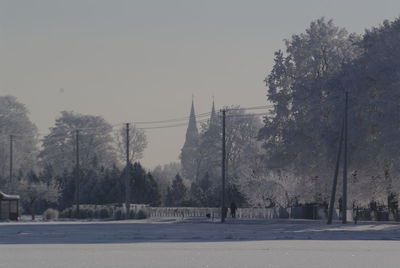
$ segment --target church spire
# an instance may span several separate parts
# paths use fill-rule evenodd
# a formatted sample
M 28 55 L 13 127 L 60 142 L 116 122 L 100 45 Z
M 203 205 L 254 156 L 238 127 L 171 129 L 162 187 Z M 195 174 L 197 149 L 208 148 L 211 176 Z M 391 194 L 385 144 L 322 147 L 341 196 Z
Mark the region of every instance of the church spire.
M 213 96 L 212 109 L 210 119 L 210 126 L 215 126 L 217 123 L 217 115 L 215 109 L 214 97 Z
M 190 114 L 188 126 L 186 134 L 186 138 L 185 145 L 194 146 L 196 145 L 199 133 L 198 132 L 197 124 L 196 119 L 195 111 L 194 106 L 194 101 L 192 96 L 192 101 Z
M 198 178 L 198 170 L 199 170 L 197 165 L 196 158 L 199 142 L 199 134 L 197 126 L 193 97 L 192 96 L 192 101 L 190 114 L 189 121 L 186 133 L 186 139 L 184 144 L 181 150 L 181 156 L 180 154 L 181 162 L 181 167 L 183 176 L 187 179 L 194 181 Z

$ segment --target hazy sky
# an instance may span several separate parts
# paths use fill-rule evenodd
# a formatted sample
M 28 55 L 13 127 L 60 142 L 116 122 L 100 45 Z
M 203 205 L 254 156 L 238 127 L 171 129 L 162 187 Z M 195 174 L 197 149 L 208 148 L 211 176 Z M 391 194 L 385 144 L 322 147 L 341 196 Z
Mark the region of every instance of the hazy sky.
M 283 47 L 282 40 L 305 30 L 311 21 L 323 16 L 333 19 L 338 26 L 345 27 L 351 32 L 363 33 L 364 29 L 379 25 L 385 19 L 392 20 L 400 15 L 400 0 L 378 1 L 374 0 L 288 1 L 180 0 L 138 1 L 106 0 L 56 0 L 40 1 L 0 0 L 0 95 L 14 95 L 29 108 L 32 120 L 38 127 L 41 133 L 46 134 L 62 110 L 72 110 L 76 112 L 103 116 L 112 124 L 135 121 L 148 121 L 188 116 L 191 99 L 194 93 L 196 113 L 210 112 L 213 94 L 217 106 L 236 104 L 243 106 L 265 105 L 266 101 L 266 91 L 263 80 L 272 67 L 274 51 Z M 183 143 L 186 127 L 172 129 L 147 130 L 149 145 L 142 161 L 145 166 L 149 167 L 177 160 Z

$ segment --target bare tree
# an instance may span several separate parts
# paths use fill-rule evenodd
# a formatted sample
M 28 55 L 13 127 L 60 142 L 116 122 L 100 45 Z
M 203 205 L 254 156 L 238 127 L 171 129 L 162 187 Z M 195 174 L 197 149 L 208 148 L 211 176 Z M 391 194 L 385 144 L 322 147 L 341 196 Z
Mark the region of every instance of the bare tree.
M 147 138 L 144 131 L 140 129 L 133 125 L 132 125 L 129 131 L 129 158 L 132 163 L 142 158 L 144 149 L 147 147 Z M 115 137 L 118 154 L 119 159 L 123 164 L 126 159 L 126 128 L 121 126 L 116 132 Z

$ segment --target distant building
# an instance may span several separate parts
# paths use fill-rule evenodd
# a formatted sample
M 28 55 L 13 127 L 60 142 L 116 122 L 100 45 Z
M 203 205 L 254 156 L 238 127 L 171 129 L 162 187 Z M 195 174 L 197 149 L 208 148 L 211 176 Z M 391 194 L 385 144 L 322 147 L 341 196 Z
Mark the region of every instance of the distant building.
M 19 203 L 20 197 L 17 195 L 8 195 L 0 191 L 0 220 L 18 220 L 19 210 Z
M 192 100 L 191 108 L 190 112 L 189 121 L 186 133 L 186 137 L 184 145 L 181 150 L 181 154 L 180 156 L 182 173 L 183 177 L 191 181 L 196 181 L 201 175 L 201 169 L 204 168 L 204 163 L 199 163 L 205 161 L 205 159 L 200 159 L 198 153 L 199 155 L 200 136 L 197 124 L 194 105 L 194 101 Z M 208 130 L 209 134 L 214 133 L 218 134 L 218 118 L 215 109 L 214 101 L 213 100 L 211 115 L 209 121 L 209 128 Z

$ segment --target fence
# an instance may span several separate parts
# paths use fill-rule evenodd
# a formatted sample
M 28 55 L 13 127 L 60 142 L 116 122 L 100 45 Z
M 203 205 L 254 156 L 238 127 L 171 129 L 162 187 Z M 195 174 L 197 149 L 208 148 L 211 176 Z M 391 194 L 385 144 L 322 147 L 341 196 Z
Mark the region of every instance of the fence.
M 236 212 L 236 217 L 246 219 L 264 219 L 268 220 L 275 219 L 310 219 L 314 220 L 323 219 L 327 219 L 327 209 L 316 205 L 304 205 L 300 206 L 287 208 L 238 208 Z M 221 216 L 221 208 L 213 207 L 152 207 L 142 204 L 130 204 L 130 214 L 136 215 L 141 211 L 145 213 L 148 217 L 173 217 L 178 218 L 197 217 L 201 217 L 213 219 L 219 219 Z M 93 210 L 93 215 L 102 210 L 106 210 L 108 215 L 115 217 L 117 211 L 123 211 L 123 205 L 119 206 L 115 204 L 110 204 L 108 205 L 81 205 L 82 210 L 86 209 Z M 388 214 L 383 212 L 376 215 L 365 210 L 359 210 L 358 215 L 358 220 L 388 220 Z M 347 210 L 347 219 L 352 222 L 353 219 L 353 210 Z M 334 210 L 333 218 L 337 220 L 340 218 L 338 209 Z
M 264 219 L 268 220 L 273 219 L 285 219 L 289 218 L 298 219 L 327 219 L 327 212 L 322 208 L 315 206 L 298 206 L 300 207 L 282 208 L 238 208 L 236 212 L 236 218 L 255 219 Z M 145 207 L 145 210 L 148 216 L 153 217 L 198 217 L 221 218 L 221 208 L 193 207 Z M 350 222 L 353 218 L 352 211 L 347 211 L 347 217 Z M 339 219 L 339 210 L 335 210 L 333 215 L 334 219 Z
M 202 217 L 219 218 L 221 214 L 220 208 L 193 207 L 148 207 L 147 206 L 146 211 L 150 217 Z

